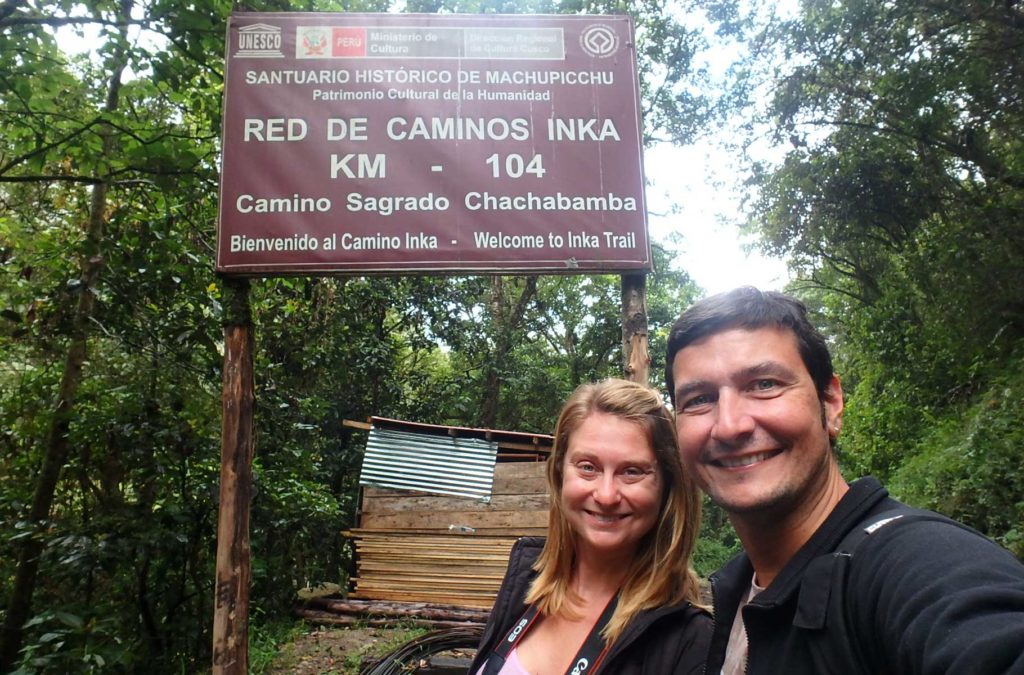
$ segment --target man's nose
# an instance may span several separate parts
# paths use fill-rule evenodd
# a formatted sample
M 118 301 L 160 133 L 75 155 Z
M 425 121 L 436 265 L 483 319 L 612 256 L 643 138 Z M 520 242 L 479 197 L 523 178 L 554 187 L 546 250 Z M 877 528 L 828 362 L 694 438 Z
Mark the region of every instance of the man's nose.
M 715 422 L 710 434 L 715 440 L 726 443 L 734 441 L 752 433 L 755 428 L 755 422 L 749 411 L 747 403 L 739 393 L 728 388 L 719 394 Z

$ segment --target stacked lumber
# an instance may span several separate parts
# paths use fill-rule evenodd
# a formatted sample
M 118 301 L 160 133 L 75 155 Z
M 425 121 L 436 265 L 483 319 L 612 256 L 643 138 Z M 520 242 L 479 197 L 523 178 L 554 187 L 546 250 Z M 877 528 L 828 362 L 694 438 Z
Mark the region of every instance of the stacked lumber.
M 355 590 L 349 597 L 414 603 L 422 602 L 488 609 L 492 605 L 505 570 L 514 537 L 406 534 L 401 532 L 385 533 L 355 531 L 358 576 L 355 580 Z
M 360 527 L 350 532 L 355 544 L 357 574 L 353 581 L 352 598 L 410 603 L 428 603 L 487 609 L 492 606 L 505 571 L 510 548 L 518 537 L 545 534 L 547 524 L 548 504 L 543 463 L 500 463 L 496 465 L 492 498 L 487 502 L 466 498 L 432 495 L 420 492 L 368 487 L 364 489 Z

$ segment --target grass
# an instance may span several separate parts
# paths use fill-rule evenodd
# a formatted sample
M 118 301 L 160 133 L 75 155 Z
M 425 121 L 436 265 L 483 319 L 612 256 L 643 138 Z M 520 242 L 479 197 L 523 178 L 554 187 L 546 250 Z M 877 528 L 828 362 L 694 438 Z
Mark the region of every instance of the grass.
M 291 643 L 308 632 L 309 626 L 301 620 L 281 620 L 264 624 L 250 625 L 249 648 L 250 673 L 259 674 L 267 671 L 281 652 L 282 647 Z

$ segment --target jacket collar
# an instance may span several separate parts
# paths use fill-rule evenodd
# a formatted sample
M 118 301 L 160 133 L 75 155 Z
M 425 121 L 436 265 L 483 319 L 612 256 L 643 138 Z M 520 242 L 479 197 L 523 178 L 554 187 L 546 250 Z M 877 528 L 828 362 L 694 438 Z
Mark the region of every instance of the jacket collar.
M 787 564 L 768 588 L 763 591 L 750 603 L 754 606 L 772 607 L 784 604 L 798 593 L 803 572 L 816 557 L 832 551 L 840 542 L 846 533 L 887 497 L 887 492 L 875 478 L 866 477 L 854 482 L 826 520 Z M 751 562 L 745 553 L 740 553 L 710 577 L 713 595 L 714 613 L 714 630 L 706 672 L 715 674 L 720 670 L 729 635 L 741 597 L 749 590 L 754 571 Z
M 799 589 L 803 574 L 809 564 L 817 557 L 831 552 L 842 541 L 843 537 L 877 505 L 889 495 L 877 480 L 872 477 L 866 477 L 851 483 L 850 488 L 823 523 L 782 569 L 771 585 L 757 596 L 751 604 L 761 606 L 775 606 L 787 602 Z M 749 583 L 753 570 L 747 556 L 743 554 L 723 568 L 719 583 L 723 585 L 722 592 L 723 598 L 735 598 L 738 605 L 738 594 L 744 587 L 749 588 Z M 735 608 L 726 611 L 733 615 Z M 737 578 L 734 574 L 742 575 Z

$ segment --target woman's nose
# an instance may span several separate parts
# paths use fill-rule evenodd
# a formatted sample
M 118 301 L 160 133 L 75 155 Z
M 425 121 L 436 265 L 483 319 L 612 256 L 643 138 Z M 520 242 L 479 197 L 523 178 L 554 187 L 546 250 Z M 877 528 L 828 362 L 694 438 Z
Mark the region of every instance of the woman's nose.
M 615 504 L 619 501 L 620 497 L 619 487 L 615 475 L 611 472 L 606 472 L 601 475 L 595 488 L 594 493 L 594 498 L 597 503 L 604 505 L 611 505 Z

